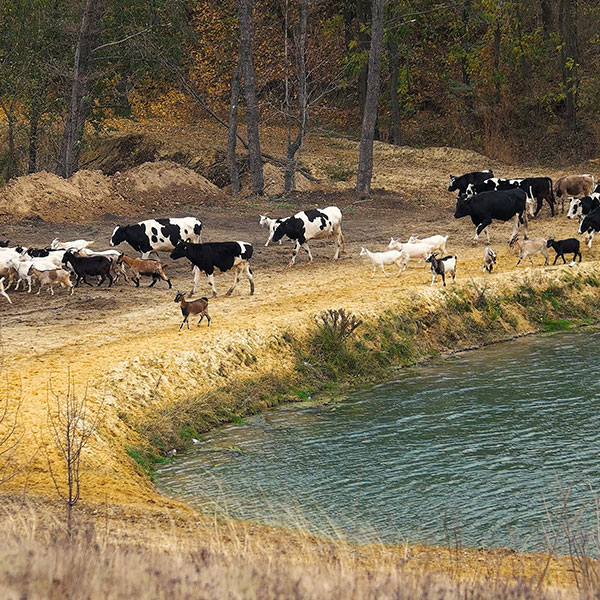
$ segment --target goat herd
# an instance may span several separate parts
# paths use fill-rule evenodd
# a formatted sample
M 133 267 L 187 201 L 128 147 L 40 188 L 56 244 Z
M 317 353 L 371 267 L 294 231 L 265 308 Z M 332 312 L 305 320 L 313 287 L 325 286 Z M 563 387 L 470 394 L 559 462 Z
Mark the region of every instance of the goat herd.
M 72 291 L 82 282 L 92 286 L 88 278 L 97 278 L 99 286 L 108 279 L 109 288 L 122 277 L 138 286 L 142 277 L 151 278 L 150 288 L 162 279 L 171 289 L 172 285 L 160 261 L 148 258 L 150 253 L 169 252 L 172 259 L 187 258 L 193 267 L 194 277 L 190 295 L 194 294 L 200 273 L 205 274 L 215 296 L 214 272 L 232 271 L 235 280 L 226 295 L 232 293 L 242 275 L 249 280 L 251 296 L 254 292 L 253 272 L 248 265 L 253 253 L 252 244 L 242 241 L 201 243 L 202 221 L 193 217 L 146 220 L 133 225 L 119 226 L 114 229 L 109 242 L 112 247 L 126 242 L 136 251 L 141 253 L 141 258 L 133 258 L 115 249 L 91 250 L 92 241 L 80 240 L 61 242 L 56 238 L 45 248 L 8 247 L 8 242 L 0 242 L 0 295 L 12 302 L 6 291 L 26 284 L 30 293 L 35 282 L 39 285 L 38 294 L 45 285 L 54 296 L 53 286 L 59 285 Z M 581 256 L 579 240 L 572 238 L 556 241 L 552 238 L 527 239 L 527 219 L 538 214 L 545 200 L 554 216 L 557 198 L 564 212 L 564 200 L 570 196 L 568 218 L 580 217 L 579 234 L 586 234 L 590 249 L 594 233 L 600 230 L 600 184 L 595 189 L 592 175 L 562 177 L 553 186 L 551 178 L 498 179 L 489 171 L 477 171 L 450 178 L 449 191 L 459 191 L 454 218 L 470 216 L 476 228 L 475 240 L 484 230 L 489 244 L 489 226 L 493 220 L 506 221 L 513 220 L 513 230 L 509 244 L 519 250 L 519 262 L 537 253 L 542 254 L 548 264 L 548 247 L 556 251 L 555 263 L 560 256 L 566 264 L 565 254 L 573 254 L 573 261 Z M 331 206 L 324 209 L 310 209 L 282 219 L 273 219 L 261 214 L 259 224 L 269 228 L 268 242 L 281 242 L 284 235 L 294 242 L 290 265 L 294 264 L 301 247 L 313 261 L 307 241 L 314 239 L 331 238 L 335 244 L 334 261 L 346 247 L 342 229 L 342 214 L 339 208 Z M 386 252 L 372 252 L 362 247 L 359 255 L 368 257 L 373 266 L 372 278 L 379 268 L 386 277 L 385 264 L 398 266 L 398 276 L 405 270 L 411 258 L 418 258 L 430 263 L 432 274 L 431 286 L 439 274 L 445 287 L 447 275 L 456 279 L 457 256 L 445 254 L 448 236 L 434 235 L 426 238 L 411 237 L 404 243 L 392 238 Z M 210 325 L 207 297 L 187 302 L 185 293 L 178 292 L 175 298 L 184 317 L 179 329 L 186 324 L 189 330 L 189 316 L 198 315 Z M 483 271 L 492 272 L 497 255 L 488 244 L 484 252 Z M 524 226 L 524 240 L 520 242 L 517 234 L 520 226 Z

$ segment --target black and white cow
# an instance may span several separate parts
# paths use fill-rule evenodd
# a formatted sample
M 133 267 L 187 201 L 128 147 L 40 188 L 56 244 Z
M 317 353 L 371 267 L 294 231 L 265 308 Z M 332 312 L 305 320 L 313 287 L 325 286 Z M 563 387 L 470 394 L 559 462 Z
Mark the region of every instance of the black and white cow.
M 314 261 L 307 242 L 312 239 L 333 238 L 335 243 L 335 253 L 331 260 L 337 260 L 341 251 L 345 248 L 345 241 L 341 230 L 342 214 L 340 209 L 334 206 L 321 209 L 312 209 L 300 212 L 291 217 L 282 220 L 273 233 L 272 242 L 278 242 L 284 235 L 295 242 L 290 265 L 294 265 L 298 251 L 302 247 L 306 250 L 310 261 Z
M 599 193 L 600 193 L 600 183 L 597 183 L 592 193 L 594 194 Z
M 490 240 L 488 228 L 494 220 L 506 221 L 513 219 L 513 230 L 510 240 L 516 236 L 520 223 L 524 225 L 525 233 L 524 237 L 527 239 L 526 193 L 519 188 L 500 191 L 489 191 L 471 196 L 462 195 L 458 198 L 454 216 L 457 219 L 467 216 L 470 216 L 476 228 L 475 240 L 479 240 L 479 236 L 485 229 L 488 245 Z
M 202 221 L 194 217 L 185 217 L 181 218 L 166 218 L 146 220 L 133 225 L 118 226 L 114 229 L 110 241 L 110 246 L 116 246 L 126 241 L 134 250 L 142 253 L 142 259 L 147 259 L 151 252 L 172 251 L 180 241 L 191 241 L 197 243 L 201 241 Z
M 238 282 L 240 276 L 243 272 L 250 282 L 250 295 L 254 294 L 253 274 L 248 263 L 253 253 L 253 246 L 249 243 L 239 241 L 230 242 L 195 243 L 180 241 L 170 255 L 175 260 L 185 257 L 194 265 L 194 278 L 193 287 L 190 295 L 194 294 L 199 276 L 201 271 L 205 273 L 213 291 L 213 297 L 217 297 L 217 291 L 214 282 L 214 274 L 216 268 L 223 273 L 230 270 L 234 271 L 234 281 L 226 295 L 230 296 Z
M 491 191 L 500 191 L 518 188 L 520 180 L 512 179 L 508 179 L 492 177 L 478 183 L 472 183 L 468 185 L 465 192 L 467 196 L 470 196 L 484 192 Z
M 593 237 L 596 232 L 600 231 L 600 208 L 597 208 L 581 219 L 578 230 L 579 234 L 586 234 L 588 249 L 589 247 L 591 250 Z
M 582 198 L 571 198 L 567 215 L 569 219 L 585 216 L 600 206 L 600 193 L 593 193 L 589 196 L 586 196 Z
M 466 192 L 466 189 L 469 184 L 476 184 L 494 177 L 493 171 L 488 170 L 486 171 L 479 171 L 471 172 L 458 176 L 454 176 L 450 175 L 450 181 L 448 191 L 457 191 L 461 194 Z

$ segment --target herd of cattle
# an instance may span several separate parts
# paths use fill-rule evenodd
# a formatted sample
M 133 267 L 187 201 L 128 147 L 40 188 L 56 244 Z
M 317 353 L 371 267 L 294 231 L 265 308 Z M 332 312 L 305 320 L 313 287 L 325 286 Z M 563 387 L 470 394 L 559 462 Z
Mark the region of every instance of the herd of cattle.
M 33 283 L 39 283 L 38 295 L 44 285 L 54 294 L 53 285 L 60 285 L 73 291 L 72 275 L 75 279 L 75 288 L 81 281 L 92 286 L 88 278 L 99 278 L 98 286 L 107 280 L 109 287 L 122 276 L 127 282 L 129 277 L 139 287 L 141 277 L 152 277 L 151 287 L 163 279 L 171 289 L 171 283 L 160 261 L 148 258 L 151 253 L 169 252 L 172 259 L 187 258 L 193 267 L 194 279 L 190 295 L 194 295 L 201 273 L 205 273 L 215 298 L 214 273 L 232 271 L 234 279 L 227 296 L 233 292 L 241 276 L 248 278 L 251 296 L 254 292 L 253 273 L 249 264 L 254 249 L 250 243 L 239 241 L 201 243 L 202 222 L 194 217 L 145 220 L 137 224 L 115 227 L 109 241 L 111 247 L 126 243 L 142 256 L 135 259 L 115 249 L 96 251 L 89 248 L 94 242 L 79 240 L 62 243 L 55 239 L 45 248 L 8 247 L 8 242 L 0 243 L 0 293 L 11 303 L 6 291 L 24 284 L 31 293 Z M 475 240 L 485 231 L 489 245 L 489 227 L 493 221 L 513 221 L 513 229 L 509 244 L 520 249 L 519 261 L 539 252 L 548 260 L 547 248 L 555 248 L 557 259 L 571 253 L 581 261 L 578 239 L 563 240 L 545 239 L 527 240 L 527 220 L 537 215 L 546 201 L 554 217 L 557 201 L 561 203 L 563 213 L 565 200 L 570 197 L 568 218 L 579 218 L 579 234 L 586 233 L 590 248 L 594 233 L 600 230 L 600 185 L 595 187 L 593 175 L 564 176 L 554 183 L 547 177 L 512 179 L 495 178 L 492 171 L 478 171 L 451 178 L 448 190 L 458 192 L 454 218 L 470 216 L 476 228 Z M 262 214 L 258 223 L 270 230 L 265 246 L 286 237 L 294 242 L 290 265 L 294 265 L 300 248 L 304 248 L 310 261 L 314 260 L 307 242 L 313 239 L 331 238 L 335 246 L 333 260 L 338 259 L 345 246 L 340 208 L 331 207 L 301 211 L 290 217 L 274 219 Z M 436 235 L 424 239 L 411 237 L 406 243 L 391 239 L 387 252 L 373 252 L 363 247 L 360 254 L 368 257 L 373 266 L 372 277 L 379 267 L 386 276 L 384 266 L 395 264 L 400 275 L 412 257 L 430 262 L 433 282 L 438 274 L 445 286 L 446 275 L 456 278 L 457 256 L 445 256 L 448 236 Z M 174 300 L 180 304 L 185 324 L 191 314 L 199 314 L 209 322 L 206 297 L 189 303 L 180 291 Z M 483 269 L 491 272 L 496 261 L 496 254 L 489 246 L 485 248 Z M 524 229 L 524 241 L 519 241 L 518 232 L 521 225 Z

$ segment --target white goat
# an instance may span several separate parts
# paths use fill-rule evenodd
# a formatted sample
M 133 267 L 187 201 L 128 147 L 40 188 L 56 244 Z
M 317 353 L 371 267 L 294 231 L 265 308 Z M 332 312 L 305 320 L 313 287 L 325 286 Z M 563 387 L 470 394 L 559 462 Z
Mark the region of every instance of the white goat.
M 404 252 L 396 250 L 390 250 L 383 252 L 372 252 L 363 247 L 360 252 L 360 256 L 366 255 L 371 260 L 373 267 L 371 278 L 373 278 L 378 267 L 379 267 L 385 276 L 389 276 L 384 269 L 384 265 L 395 264 L 398 266 L 398 277 L 405 269 L 410 257 Z
M 34 262 L 34 260 L 20 260 L 12 258 L 7 262 L 7 266 L 13 268 L 17 276 L 17 282 L 15 286 L 15 291 L 19 289 L 21 281 L 28 283 L 28 293 L 31 293 L 32 280 L 31 277 L 30 270 L 32 266 L 40 270 L 53 270 L 56 268 L 53 262 L 44 262 L 43 260 L 39 259 Z
M 449 236 L 434 235 L 426 238 L 420 238 L 416 236 L 412 236 L 408 239 L 408 243 L 424 243 L 429 245 L 431 252 L 438 251 L 442 254 L 446 254 L 446 244 Z
M 51 249 L 74 250 L 81 250 L 82 248 L 86 248 L 94 244 L 94 241 L 89 241 L 82 239 L 75 240 L 67 242 L 59 242 L 58 238 L 56 238 L 51 242 L 50 247 Z
M 269 230 L 269 236 L 264 246 L 267 247 L 271 241 L 273 237 L 275 231 L 279 224 L 286 219 L 276 219 L 270 218 L 265 215 L 260 215 L 259 222 L 260 226 L 268 226 Z M 283 239 L 278 241 L 281 246 Z
M 518 236 L 515 236 L 508 245 L 512 248 L 516 245 L 519 250 L 520 256 L 516 266 L 518 266 L 524 258 L 529 258 L 530 262 L 534 266 L 531 256 L 539 253 L 543 255 L 545 259 L 544 265 L 548 265 L 548 255 L 547 238 L 537 238 L 530 240 L 526 240 L 522 242 L 519 241 Z
M 390 242 L 387 248 L 405 252 L 411 258 L 420 258 L 425 260 L 431 251 L 429 245 L 421 241 L 412 243 L 402 243 L 392 237 Z
M 4 296 L 8 301 L 8 302 L 12 304 L 12 302 L 10 298 L 6 292 L 4 287 L 4 283 L 5 277 L 1 277 L 0 280 L 0 295 Z
M 496 263 L 497 255 L 490 246 L 487 246 L 484 251 L 483 266 L 482 270 L 491 273 L 493 269 L 494 264 Z

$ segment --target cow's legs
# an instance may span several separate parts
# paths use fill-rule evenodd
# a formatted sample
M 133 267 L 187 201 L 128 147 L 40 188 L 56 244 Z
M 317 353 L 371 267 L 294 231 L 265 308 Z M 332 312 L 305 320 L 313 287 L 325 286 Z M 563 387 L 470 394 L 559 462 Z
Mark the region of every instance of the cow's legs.
M 312 253 L 311 255 L 310 249 L 307 242 L 304 242 L 302 245 L 306 251 L 308 255 L 310 263 L 311 262 L 313 261 Z
M 335 239 L 335 247 L 336 247 L 334 255 L 332 259 L 333 260 L 338 260 L 340 252 L 342 248 L 342 237 L 341 231 L 338 231 L 336 236 Z
M 293 266 L 295 263 L 296 257 L 298 252 L 300 248 L 300 244 L 298 240 L 296 240 L 295 243 L 294 249 L 293 249 L 291 261 L 290 260 L 289 266 Z
M 189 296 L 193 296 L 195 292 L 196 288 L 197 284 L 198 285 L 201 272 L 199 268 L 195 266 L 193 268 L 193 282 L 192 289 L 189 294 Z
M 238 267 L 240 266 L 234 267 L 234 280 L 232 285 L 228 291 L 227 290 L 226 296 L 230 296 L 233 291 L 235 288 L 239 280 L 240 272 L 240 267 Z
M 487 219 L 478 225 L 476 229 L 475 241 L 478 241 L 479 239 L 480 234 L 485 230 L 487 241 L 489 245 L 490 242 L 489 233 L 488 229 L 492 222 L 492 220 L 491 219 Z
M 589 249 L 591 250 L 592 246 L 593 237 L 595 232 L 593 231 L 586 234 L 586 235 L 588 239 L 587 244 Z
M 207 277 L 213 291 L 213 295 L 212 296 L 213 298 L 217 297 L 217 292 L 216 287 L 214 281 L 214 275 L 212 272 L 211 274 L 207 274 Z
M 516 236 L 518 231 L 519 225 L 520 216 L 519 214 L 515 214 L 513 218 L 513 228 L 511 236 L 509 240 L 509 244 Z M 525 227 L 525 222 L 524 225 Z M 526 240 L 526 235 L 525 238 Z
M 249 281 L 250 287 L 250 295 L 254 295 L 254 287 L 253 274 L 252 270 L 251 270 L 248 262 L 246 262 L 245 267 L 245 273 Z

